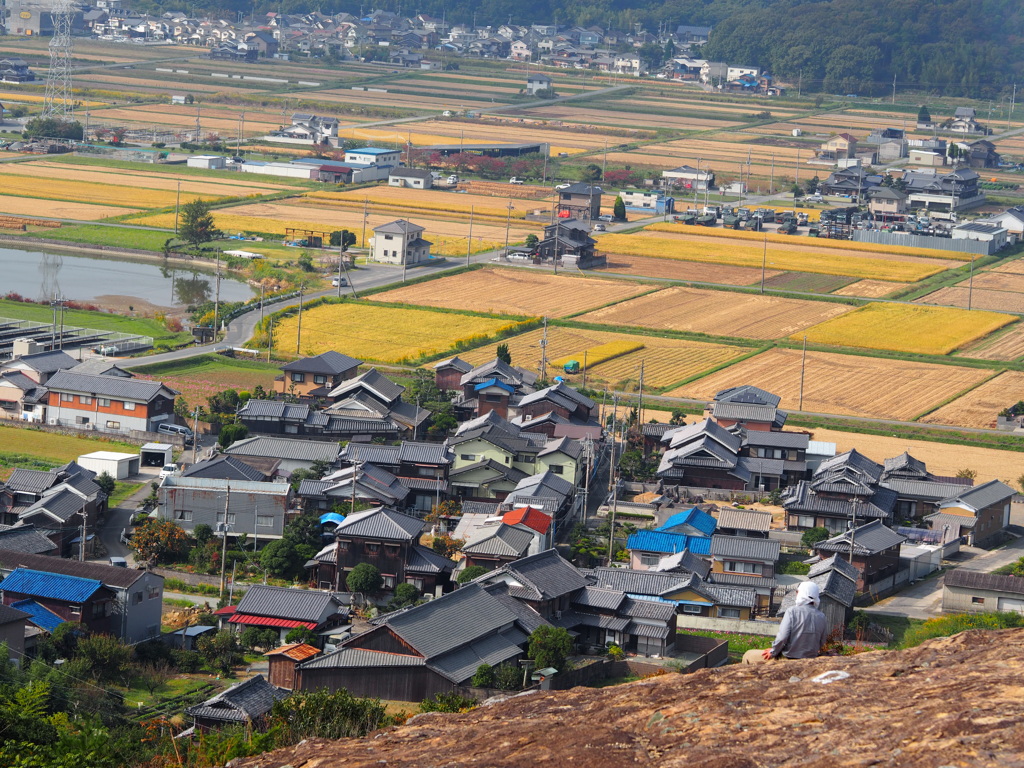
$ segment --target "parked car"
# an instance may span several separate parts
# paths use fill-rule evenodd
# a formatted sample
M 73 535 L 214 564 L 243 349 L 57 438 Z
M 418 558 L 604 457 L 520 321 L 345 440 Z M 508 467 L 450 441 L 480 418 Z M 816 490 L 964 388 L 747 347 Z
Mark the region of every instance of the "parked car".
M 166 423 L 159 424 L 156 431 L 163 434 L 178 435 L 184 437 L 186 443 L 190 443 L 193 439 L 194 435 L 191 429 L 185 426 Z
M 605 231 L 606 229 L 605 224 L 601 223 L 598 223 L 593 226 L 593 231 Z
M 522 180 L 517 177 L 513 177 L 509 179 L 509 184 L 520 185 L 524 183 L 523 180 Z
M 557 191 L 563 190 L 568 188 L 572 185 L 569 183 L 564 183 L 557 185 L 553 188 Z
M 163 466 L 159 474 L 159 477 L 161 480 L 166 477 L 174 474 L 177 472 L 178 468 L 176 464 L 169 464 Z
M 608 214 L 603 214 L 598 217 L 598 221 L 607 222 L 615 222 L 615 216 Z
M 447 184 L 454 185 L 459 183 L 459 178 L 456 174 L 451 174 L 447 180 Z
M 347 286 L 348 284 L 346 278 L 342 277 L 340 278 L 336 277 L 332 279 L 332 287 Z

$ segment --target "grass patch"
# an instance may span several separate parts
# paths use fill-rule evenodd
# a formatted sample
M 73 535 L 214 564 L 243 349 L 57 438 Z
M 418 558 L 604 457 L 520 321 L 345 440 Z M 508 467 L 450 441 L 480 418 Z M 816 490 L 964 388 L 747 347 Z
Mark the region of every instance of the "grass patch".
M 119 481 L 115 483 L 115 487 L 113 492 L 108 499 L 108 507 L 113 508 L 119 506 L 147 483 L 136 483 Z
M 185 333 L 174 333 L 168 330 L 162 322 L 151 318 L 128 317 L 117 314 L 97 311 L 79 310 L 66 310 L 64 322 L 65 326 L 79 327 L 153 337 L 154 344 L 160 341 L 174 343 L 190 340 L 192 335 Z M 53 313 L 50 306 L 0 299 L 0 317 L 32 321 L 51 325 L 53 321 Z
M 719 640 L 727 640 L 729 647 L 729 653 L 731 657 L 740 657 L 749 650 L 756 649 L 766 649 L 771 647 L 774 641 L 774 636 L 735 633 L 706 630 L 680 629 L 679 631 L 687 634 L 712 638 Z
M 624 676 L 608 678 L 591 683 L 585 687 L 598 688 L 603 688 L 615 686 L 640 680 L 642 678 L 637 675 L 630 675 L 628 676 Z
M 75 243 L 109 246 L 151 251 L 162 253 L 167 239 L 172 236 L 170 232 L 157 230 L 99 225 L 82 224 L 62 227 L 58 229 L 46 229 L 28 232 L 25 237 L 31 239 L 36 238 L 57 240 Z
M 21 465 L 15 464 L 7 464 L 7 457 L 20 457 L 29 462 L 42 463 L 38 466 L 26 466 L 25 468 L 39 469 L 44 468 L 42 464 L 50 464 L 46 469 L 77 459 L 81 455 L 96 451 L 125 449 L 136 453 L 138 446 L 116 441 L 45 432 L 38 430 L 15 427 L 0 426 L 0 445 L 19 447 L 19 453 L 0 453 L 0 466 L 16 467 Z
M 995 612 L 982 614 L 955 614 L 943 616 L 921 622 L 917 625 L 907 629 L 903 635 L 900 644 L 900 648 L 909 648 L 917 646 L 929 639 L 950 636 L 969 629 L 999 629 L 1021 627 L 1024 623 L 1024 615 L 1014 612 Z
M 910 618 L 905 616 L 890 615 L 874 613 L 868 614 L 869 622 L 880 626 L 890 631 L 893 635 L 893 641 L 890 647 L 898 647 L 903 641 L 904 637 L 908 631 L 917 627 L 925 623 L 923 620 Z
M 843 276 L 794 272 L 788 272 L 766 279 L 765 287 L 779 290 L 827 294 L 840 289 L 856 281 L 852 278 Z

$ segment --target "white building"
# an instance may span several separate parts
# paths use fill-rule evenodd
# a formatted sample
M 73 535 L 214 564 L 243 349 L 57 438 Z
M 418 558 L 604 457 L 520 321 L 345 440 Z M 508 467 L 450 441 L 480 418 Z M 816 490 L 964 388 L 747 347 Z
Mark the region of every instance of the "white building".
M 1006 229 L 1010 238 L 1015 242 L 1024 239 L 1024 206 L 1016 206 L 1010 208 L 1003 212 L 986 218 L 983 223 L 996 224 Z
M 401 160 L 401 151 L 377 148 L 367 147 L 346 151 L 344 162 L 373 166 L 397 167 Z
M 526 88 L 526 94 L 533 95 L 542 90 L 546 90 L 551 88 L 551 78 L 547 75 L 543 73 L 533 73 L 528 76 Z
M 372 260 L 384 263 L 412 265 L 429 260 L 431 243 L 425 240 L 421 236 L 425 229 L 406 220 L 397 220 L 374 228 L 374 236 L 371 242 Z
M 187 167 L 191 167 L 207 169 L 224 169 L 226 166 L 226 158 L 223 156 L 209 155 L 198 155 L 187 158 Z
M 989 243 L 989 253 L 993 253 L 1004 247 L 1008 240 L 1008 231 L 997 223 L 975 221 L 957 225 L 952 230 L 952 240 L 971 240 Z
M 701 191 L 706 190 L 714 186 L 714 173 L 710 171 L 702 171 L 687 164 L 674 169 L 663 171 L 662 176 L 666 182 L 676 188 Z
M 728 66 L 726 72 L 726 81 L 732 81 L 737 79 L 744 75 L 751 75 L 757 78 L 760 74 L 760 69 L 756 67 L 732 66 Z

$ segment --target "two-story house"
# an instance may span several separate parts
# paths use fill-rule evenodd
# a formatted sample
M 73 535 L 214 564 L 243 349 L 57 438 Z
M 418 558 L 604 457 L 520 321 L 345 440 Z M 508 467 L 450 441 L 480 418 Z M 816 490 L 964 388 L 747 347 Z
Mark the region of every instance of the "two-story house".
M 856 586 L 858 592 L 868 591 L 870 586 L 896 573 L 899 569 L 901 544 L 906 541 L 906 537 L 886 527 L 881 520 L 875 520 L 816 544 L 814 548 L 822 561 L 836 555 L 848 559 L 849 563 L 858 571 Z
M 1016 491 L 999 480 L 993 480 L 981 485 L 963 490 L 939 502 L 937 513 L 928 517 L 932 529 L 948 531 L 944 542 L 963 536 L 971 546 L 989 546 L 1009 524 L 1011 503 Z
M 290 630 L 297 628 L 305 628 L 320 634 L 349 623 L 349 611 L 338 595 L 330 592 L 255 584 L 248 587 L 245 595 L 227 620 L 228 625 L 239 630 L 249 626 L 268 627 L 279 630 L 282 643 Z
M 518 406 L 522 397 L 533 392 L 537 378 L 536 374 L 496 358 L 488 362 L 467 371 L 458 378 L 458 393 L 453 400 L 456 416 L 460 421 L 483 417 L 493 412 L 503 420 L 510 418 L 518 412 Z M 447 384 L 455 378 L 454 371 L 466 365 L 455 357 L 443 370 L 439 368 L 436 377 L 442 377 Z
M 347 516 L 334 531 L 334 542 L 323 548 L 314 558 L 315 563 L 310 564 L 310 583 L 322 589 L 345 591 L 347 574 L 359 563 L 370 563 L 379 569 L 384 579 L 383 588 L 391 591 L 399 583 L 411 583 L 424 593 L 439 594 L 448 587 L 455 564 L 418 543 L 424 524 L 422 520 L 385 507 L 379 507 Z
M 292 494 L 291 485 L 282 482 L 240 481 L 170 475 L 164 479 L 158 490 L 157 516 L 161 520 L 172 521 L 187 531 L 193 531 L 198 524 L 206 524 L 216 531 L 226 523 L 229 538 L 245 534 L 256 542 L 280 538 L 283 533 Z
M 563 217 L 558 219 L 553 224 L 545 225 L 543 237 L 536 245 L 536 252 L 541 261 L 554 263 L 567 268 L 574 267 L 587 268 L 593 265 L 596 256 L 595 249 L 597 242 L 590 234 L 591 226 L 588 219 L 583 219 Z
M 373 228 L 374 235 L 371 245 L 371 260 L 377 262 L 404 265 L 412 265 L 431 260 L 430 249 L 433 244 L 422 237 L 425 228 L 405 220 L 397 220 Z
M 404 441 L 397 445 L 386 445 L 349 443 L 341 453 L 340 460 L 343 465 L 368 464 L 384 469 L 396 477 L 402 485 L 408 488 L 412 497 L 408 502 L 409 507 L 426 512 L 448 495 L 448 474 L 453 458 L 447 444 Z
M 134 431 L 155 432 L 159 424 L 174 422 L 174 399 L 178 392 L 157 381 L 123 378 L 114 376 L 77 374 L 62 370 L 50 377 L 46 385 L 49 391 L 47 421 L 52 424 L 109 432 L 128 434 Z
M 274 391 L 280 394 L 288 394 L 310 398 L 325 397 L 344 381 L 354 378 L 358 373 L 358 368 L 363 362 L 334 351 L 328 351 L 316 356 L 304 358 L 290 362 L 282 366 L 283 375 L 276 378 L 274 384 Z
M 738 426 L 750 431 L 777 431 L 783 429 L 788 413 L 777 408 L 782 400 L 779 396 L 752 385 L 741 385 L 719 391 L 705 410 L 708 414 L 719 426 L 727 428 Z
M 519 423 L 524 424 L 534 418 L 553 413 L 571 422 L 587 424 L 593 421 L 596 415 L 597 405 L 593 400 L 563 382 L 557 383 L 536 392 L 524 395 L 518 402 Z
M 561 219 L 577 219 L 587 223 L 600 217 L 603 188 L 579 182 L 559 190 L 556 208 L 556 216 Z
M 111 634 L 114 593 L 97 580 L 23 568 L 16 568 L 5 577 L 0 587 L 3 604 L 28 613 L 32 623 L 49 632 L 64 621 L 79 624 L 91 633 Z
M 377 431 L 380 424 L 393 423 L 401 429 L 401 433 L 394 437 L 409 437 L 415 439 L 418 428 L 430 416 L 430 412 L 413 403 L 406 402 L 403 398 L 405 387 L 390 380 L 376 369 L 372 368 L 363 374 L 343 382 L 329 392 L 328 397 L 332 404 L 321 413 L 326 416 L 344 423 L 346 429 L 353 430 L 358 434 Z M 364 432 L 357 431 L 362 427 Z
M 709 580 L 718 585 L 752 588 L 757 592 L 757 608 L 764 612 L 770 607 L 772 591 L 776 585 L 775 568 L 779 557 L 781 545 L 780 541 L 764 538 L 740 537 L 715 534 L 711 537 L 710 554 L 712 565 Z

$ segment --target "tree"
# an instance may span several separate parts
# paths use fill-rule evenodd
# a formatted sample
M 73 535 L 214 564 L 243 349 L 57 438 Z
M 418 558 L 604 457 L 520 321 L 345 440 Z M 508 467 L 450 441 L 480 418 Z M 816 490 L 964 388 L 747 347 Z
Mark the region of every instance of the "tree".
M 471 680 L 471 686 L 481 688 L 490 688 L 494 686 L 495 678 L 494 668 L 490 665 L 485 663 L 478 667 Z
M 152 696 L 174 675 L 169 663 L 165 660 L 150 662 L 137 666 L 135 672 L 135 678 Z
M 82 140 L 84 135 L 83 125 L 76 121 L 70 121 L 54 117 L 38 117 L 30 120 L 25 124 L 24 134 L 26 138 L 41 138 Z
M 1024 474 L 1021 474 L 1016 480 L 1017 485 L 1021 490 L 1024 494 Z
M 212 635 L 208 633 L 200 637 L 197 643 L 197 649 L 201 657 L 212 667 L 225 674 L 231 671 L 231 667 L 242 663 L 244 659 L 237 635 L 229 630 L 222 630 Z
M 581 175 L 584 181 L 591 182 L 599 181 L 602 177 L 602 171 L 601 167 L 592 163 L 583 167 L 581 171 Z
M 685 425 L 687 413 L 681 408 L 674 408 L 671 412 L 671 417 L 669 423 L 671 425 Z
M 565 628 L 545 625 L 538 628 L 529 636 L 528 657 L 534 660 L 537 668 L 551 667 L 559 670 L 564 669 L 567 660 L 572 651 L 573 645 L 572 637 Z
M 412 584 L 405 582 L 396 585 L 394 592 L 394 601 L 401 607 L 414 604 L 420 598 L 420 591 Z
M 373 594 L 379 591 L 383 584 L 383 578 L 379 569 L 369 563 L 364 562 L 356 565 L 348 574 L 346 578 L 346 584 L 349 591 L 367 594 Z
M 526 236 L 524 245 L 529 248 L 533 248 L 537 246 L 539 242 L 539 237 L 535 234 L 531 233 Z
M 489 572 L 489 569 L 483 566 L 477 565 L 466 567 L 457 577 L 457 583 L 461 585 L 472 581 Z
M 818 176 L 815 176 L 806 182 L 805 190 L 806 189 L 806 194 L 811 195 L 816 193 L 820 184 L 820 180 Z
M 503 342 L 498 345 L 496 349 L 496 358 L 508 364 L 512 364 L 512 356 L 508 344 Z
M 272 649 L 278 645 L 279 638 L 279 634 L 276 630 L 268 628 L 262 628 L 255 626 L 249 626 L 239 634 L 239 643 L 241 647 L 248 651 L 253 651 L 258 648 L 267 649 Z
M 114 491 L 116 483 L 115 479 L 107 472 L 103 472 L 94 478 L 94 481 L 105 494 L 109 497 Z
M 123 644 L 116 638 L 110 635 L 102 634 L 95 634 L 83 638 L 78 642 L 77 656 L 87 660 L 89 672 L 98 683 L 112 682 L 126 684 L 133 652 L 132 648 Z
M 494 687 L 503 690 L 519 690 L 522 686 L 523 676 L 523 672 L 515 666 L 508 664 L 502 664 L 495 669 L 494 676 Z
M 220 230 L 216 228 L 213 216 L 207 203 L 198 198 L 184 204 L 181 209 L 181 222 L 179 228 L 179 237 L 196 248 L 207 242 L 220 238 L 222 234 Z
M 791 192 L 794 198 L 798 198 L 802 196 L 803 191 L 800 185 L 796 183 L 794 183 L 791 188 Z
M 286 698 L 275 703 L 270 714 L 270 731 L 278 731 L 281 739 L 275 746 L 292 745 L 309 738 L 335 739 L 361 737 L 385 724 L 387 720 L 385 707 L 379 700 L 355 697 L 344 689 L 332 692 L 321 690 L 296 692 Z
M 319 639 L 316 633 L 305 627 L 296 627 L 287 633 L 285 640 L 286 643 L 303 643 L 311 645 L 315 645 Z
M 801 544 L 809 549 L 814 547 L 814 545 L 829 538 L 830 534 L 827 528 L 819 526 L 810 529 L 804 532 L 801 538 Z
M 446 533 L 443 533 L 434 537 L 432 544 L 433 551 L 445 557 L 450 558 L 463 547 L 466 543 L 464 539 L 457 539 Z
M 271 575 L 281 578 L 295 578 L 302 573 L 303 565 L 309 559 L 300 553 L 293 541 L 287 538 L 283 538 L 269 542 L 259 553 L 260 565 Z
M 931 117 L 930 112 L 926 104 L 922 104 L 918 111 L 917 120 L 918 123 L 931 123 Z
M 235 442 L 247 437 L 249 432 L 248 427 L 244 424 L 229 424 L 222 426 L 218 439 L 218 444 L 223 448 L 227 448 Z
M 186 554 L 190 545 L 189 535 L 176 523 L 166 520 L 147 519 L 142 525 L 136 528 L 130 541 L 130 545 L 139 560 L 157 563 L 175 562 Z
M 617 196 L 613 206 L 613 216 L 618 220 L 626 220 L 626 210 L 624 202 L 620 196 Z

